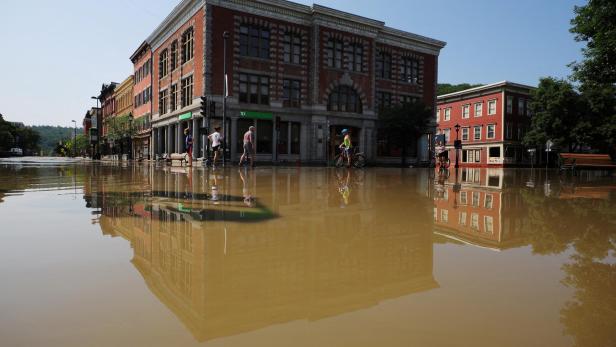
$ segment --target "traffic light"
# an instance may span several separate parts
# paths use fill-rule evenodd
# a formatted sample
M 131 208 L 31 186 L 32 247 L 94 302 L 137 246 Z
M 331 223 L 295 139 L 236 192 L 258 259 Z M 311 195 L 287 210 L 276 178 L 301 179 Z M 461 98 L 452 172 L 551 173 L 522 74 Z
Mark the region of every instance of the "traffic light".
M 200 110 L 201 114 L 203 117 L 207 117 L 208 113 L 207 111 L 208 104 L 207 97 L 203 96 L 201 96 L 201 105 Z

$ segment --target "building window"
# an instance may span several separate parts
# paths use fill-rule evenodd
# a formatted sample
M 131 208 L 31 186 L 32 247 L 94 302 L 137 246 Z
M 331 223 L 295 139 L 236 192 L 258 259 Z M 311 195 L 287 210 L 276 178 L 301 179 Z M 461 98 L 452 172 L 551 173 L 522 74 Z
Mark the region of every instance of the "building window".
M 479 215 L 476 213 L 471 213 L 471 229 L 477 231 L 479 230 Z
M 348 69 L 351 71 L 361 72 L 363 63 L 363 46 L 360 44 L 352 44 L 350 47 L 350 51 L 348 55 L 348 64 L 349 62 Z
M 440 120 L 440 109 L 441 108 L 437 109 L 436 116 L 436 122 L 438 123 Z
M 165 77 L 168 73 L 168 49 L 164 49 L 160 54 L 159 59 L 159 78 L 161 78 Z
M 480 203 L 480 193 L 478 192 L 472 192 L 472 206 L 477 207 L 479 207 Z
M 407 83 L 416 84 L 419 82 L 419 62 L 415 59 L 407 58 L 403 58 L 402 63 L 402 74 L 401 79 Z
M 297 122 L 288 122 L 284 121 L 279 123 L 278 154 L 300 154 L 300 135 L 301 123 Z
M 467 213 L 465 212 L 460 212 L 459 217 L 459 225 L 462 226 L 466 226 L 467 222 Z
M 475 113 L 474 116 L 477 117 L 481 117 L 483 112 L 483 103 L 475 103 L 474 108 Z
M 251 25 L 240 25 L 240 55 L 245 56 L 265 59 L 269 59 L 270 43 L 270 33 L 269 29 Z
M 500 158 L 501 154 L 500 147 L 490 147 L 489 150 L 489 157 L 492 158 Z
M 470 116 L 470 105 L 466 104 L 468 105 L 463 105 L 462 114 L 462 118 L 465 119 L 469 118 Z
M 401 95 L 399 96 L 401 104 L 405 104 L 417 102 L 418 99 L 415 97 L 408 95 Z
M 378 78 L 391 79 L 391 55 L 382 51 L 378 51 L 376 57 L 376 74 Z
M 491 216 L 485 216 L 484 219 L 484 228 L 486 233 L 494 234 L 493 233 L 493 217 Z
M 521 98 L 518 98 L 518 110 L 517 114 L 520 116 L 524 115 L 525 113 L 525 100 Z
M 491 194 L 486 194 L 484 204 L 485 208 L 492 209 L 493 207 L 493 195 Z
M 451 117 L 451 108 L 446 108 L 445 110 L 444 117 L 444 121 L 449 121 Z
M 177 84 L 173 84 L 171 87 L 170 99 L 170 103 L 171 111 L 175 111 L 177 108 L 178 95 L 178 91 Z
M 245 103 L 256 104 L 269 105 L 269 77 L 265 76 L 252 75 L 248 74 L 240 74 L 240 88 L 239 101 Z
M 171 71 L 174 71 L 178 66 L 178 43 L 176 39 L 171 45 Z
M 342 64 L 343 48 L 344 45 L 342 41 L 332 39 L 328 41 L 326 48 L 327 66 L 335 68 L 342 68 Z
M 284 36 L 284 62 L 286 63 L 301 64 L 301 36 L 296 34 L 286 33 Z
M 487 139 L 494 139 L 495 137 L 495 124 L 491 124 L 487 125 Z
M 464 127 L 463 129 L 462 127 L 462 141 L 468 141 L 469 139 L 469 129 L 468 127 Z
M 297 80 L 293 80 L 285 79 L 283 82 L 283 105 L 286 107 L 300 107 L 301 101 L 301 82 Z
M 168 109 L 168 90 L 166 89 L 160 92 L 159 93 L 159 113 L 162 115 L 167 113 Z
M 474 140 L 481 140 L 481 127 L 479 126 L 475 126 L 474 129 Z
M 507 109 L 507 113 L 509 114 L 513 113 L 513 97 L 511 96 L 507 96 L 506 103 Z
M 382 111 L 386 109 L 391 107 L 391 102 L 392 94 L 387 92 L 377 92 L 376 95 L 376 106 L 378 111 Z
M 181 95 L 182 101 L 181 106 L 184 107 L 188 106 L 192 104 L 193 94 L 193 76 L 191 75 L 181 80 L 182 96 Z
M 355 90 L 350 87 L 346 86 L 339 86 L 331 92 L 329 97 L 328 108 L 329 111 L 349 112 L 356 113 L 362 113 L 362 104 L 358 94 Z
M 461 193 L 460 191 L 460 204 L 463 205 L 467 205 L 467 193 L 466 191 L 462 191 Z
M 194 55 L 194 29 L 191 27 L 182 34 L 182 64 L 186 63 L 192 59 Z
M 488 115 L 495 115 L 496 113 L 497 100 L 492 100 L 488 101 Z
M 446 223 L 448 222 L 448 210 L 444 209 L 442 209 L 441 212 L 441 222 Z
M 506 139 L 512 139 L 513 130 L 513 126 L 511 122 L 508 122 L 504 125 L 506 125 Z

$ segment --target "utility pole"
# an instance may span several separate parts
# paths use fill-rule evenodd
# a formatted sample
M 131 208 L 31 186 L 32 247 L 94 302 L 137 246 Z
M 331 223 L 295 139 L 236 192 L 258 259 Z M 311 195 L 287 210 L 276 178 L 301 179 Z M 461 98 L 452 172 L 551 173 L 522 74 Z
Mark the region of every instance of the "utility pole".
M 227 79 L 227 67 L 226 69 L 227 59 L 226 57 L 227 53 L 227 40 L 230 35 L 228 31 L 223 32 L 223 95 L 222 115 L 223 121 L 223 138 L 226 143 L 227 139 L 226 113 L 226 104 L 228 92 Z M 222 160 L 223 168 L 225 165 L 227 148 L 223 145 L 223 153 Z
M 75 157 L 77 156 L 76 145 L 76 121 L 74 120 L 71 121 L 74 123 L 74 132 L 73 147 L 73 151 L 74 153 L 73 157 Z

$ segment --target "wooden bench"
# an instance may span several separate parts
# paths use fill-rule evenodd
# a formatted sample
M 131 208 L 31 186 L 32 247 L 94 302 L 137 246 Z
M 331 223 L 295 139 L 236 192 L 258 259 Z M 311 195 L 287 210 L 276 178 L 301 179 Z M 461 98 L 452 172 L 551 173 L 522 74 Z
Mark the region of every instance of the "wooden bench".
M 605 154 L 589 154 L 567 153 L 559 153 L 560 163 L 560 171 L 569 170 L 574 170 L 582 168 L 587 169 L 616 169 L 616 165 L 609 155 Z

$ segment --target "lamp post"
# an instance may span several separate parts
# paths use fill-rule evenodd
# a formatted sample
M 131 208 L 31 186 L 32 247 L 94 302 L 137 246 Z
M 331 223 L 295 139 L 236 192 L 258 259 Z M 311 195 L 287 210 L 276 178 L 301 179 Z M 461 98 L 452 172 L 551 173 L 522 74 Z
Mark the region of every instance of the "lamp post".
M 227 77 L 226 63 L 227 61 L 227 40 L 230 35 L 228 31 L 223 32 L 223 103 L 222 107 L 223 129 L 223 138 L 227 142 L 226 111 L 226 101 L 228 93 L 227 86 L 228 82 Z M 227 152 L 226 146 L 223 146 L 223 152 L 222 161 L 223 167 L 225 166 L 226 154 L 226 150 Z
M 76 154 L 76 121 L 74 120 L 71 121 L 74 123 L 74 131 L 73 148 L 73 157 L 74 157 L 78 156 Z
M 461 142 L 459 139 L 459 131 L 461 127 L 458 123 L 454 127 L 456 131 L 456 140 L 454 144 L 455 154 L 456 152 L 455 164 L 455 168 L 458 169 L 459 167 L 459 157 L 458 153 L 460 148 L 461 148 Z

